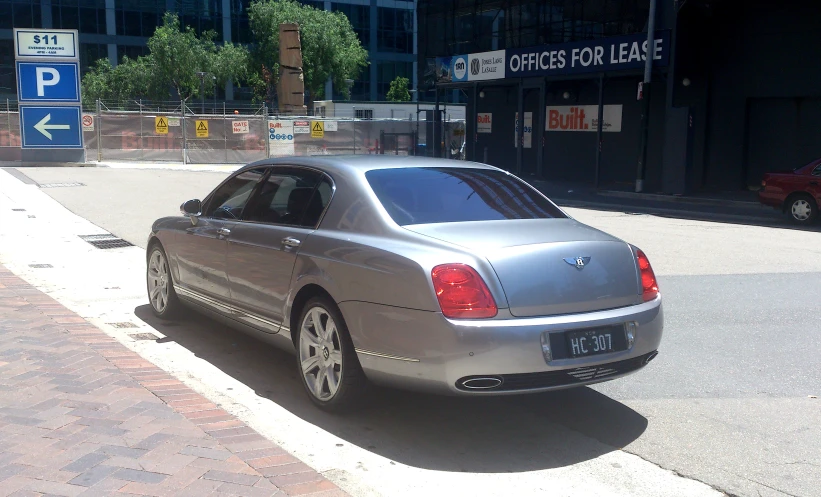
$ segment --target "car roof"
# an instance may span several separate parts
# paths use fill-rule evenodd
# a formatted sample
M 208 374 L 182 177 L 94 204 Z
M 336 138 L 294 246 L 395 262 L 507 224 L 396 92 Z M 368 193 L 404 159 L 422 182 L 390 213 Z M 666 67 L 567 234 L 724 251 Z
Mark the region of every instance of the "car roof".
M 271 159 L 266 159 L 255 162 L 243 167 L 240 171 L 251 168 L 270 165 L 295 166 L 304 166 L 313 167 L 331 173 L 337 172 L 344 173 L 356 173 L 363 174 L 368 171 L 382 169 L 415 168 L 428 167 L 451 168 L 461 168 L 499 170 L 495 167 L 475 162 L 436 158 L 411 156 L 373 155 L 341 155 L 339 156 L 295 156 Z

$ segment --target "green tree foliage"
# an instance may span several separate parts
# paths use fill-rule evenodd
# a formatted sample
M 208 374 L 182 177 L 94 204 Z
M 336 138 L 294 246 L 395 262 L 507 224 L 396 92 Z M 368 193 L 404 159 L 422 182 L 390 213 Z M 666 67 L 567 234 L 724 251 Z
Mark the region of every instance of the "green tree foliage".
M 99 59 L 95 63 L 84 76 L 82 80 L 82 87 L 83 99 L 87 102 L 92 102 L 98 99 L 110 101 L 116 101 L 120 102 L 132 99 L 152 98 L 159 92 L 159 88 L 155 87 L 155 79 L 151 73 L 151 68 L 146 57 L 140 57 L 136 59 L 131 59 L 124 57 L 121 63 L 113 68 L 107 58 Z
M 279 69 L 279 25 L 283 23 L 294 23 L 299 24 L 303 58 L 303 74 L 305 87 L 312 99 L 324 97 L 324 85 L 330 76 L 334 85 L 345 93 L 349 91 L 344 80 L 356 78 L 362 69 L 368 65 L 367 52 L 362 46 L 347 17 L 342 12 L 330 12 L 303 5 L 294 0 L 257 0 L 249 6 L 249 19 L 256 42 L 252 55 L 253 70 L 257 73 L 252 83 L 258 96 L 270 97 L 275 90 Z
M 209 73 L 203 80 L 203 89 L 205 94 L 213 94 L 217 85 L 222 86 L 229 81 L 239 84 L 248 77 L 249 53 L 245 47 L 229 43 L 219 46 L 214 43 L 215 34 L 209 31 L 198 37 L 191 27 L 181 28 L 178 17 L 172 13 L 166 13 L 162 23 L 148 41 L 149 55 L 135 59 L 124 58 L 116 67 L 112 67 L 107 59 L 98 60 L 88 73 L 83 77 L 83 97 L 87 102 L 97 99 L 122 101 L 130 99 L 145 98 L 156 100 L 167 100 L 176 97 L 186 100 L 200 96 L 201 80 L 197 73 Z
M 409 78 L 398 76 L 390 83 L 390 87 L 386 96 L 389 101 L 406 102 L 411 100 L 409 89 Z

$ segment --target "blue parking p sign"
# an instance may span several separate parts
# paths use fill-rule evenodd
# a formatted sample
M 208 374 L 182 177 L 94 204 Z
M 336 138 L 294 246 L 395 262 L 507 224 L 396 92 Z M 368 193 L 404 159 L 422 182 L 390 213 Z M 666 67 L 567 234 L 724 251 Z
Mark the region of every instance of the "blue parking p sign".
M 77 148 L 83 148 L 81 125 L 81 106 L 20 106 L 20 126 L 22 138 L 22 148 L 58 149 Z
M 17 61 L 18 97 L 20 102 L 55 102 L 80 103 L 80 89 L 79 66 L 78 62 L 25 62 Z

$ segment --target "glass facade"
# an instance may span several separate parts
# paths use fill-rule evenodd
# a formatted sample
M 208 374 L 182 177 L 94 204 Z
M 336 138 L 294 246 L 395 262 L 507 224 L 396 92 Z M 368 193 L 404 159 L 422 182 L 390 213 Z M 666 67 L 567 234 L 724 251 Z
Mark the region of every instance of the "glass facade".
M 24 0 L 0 0 L 0 29 L 10 29 L 14 27 L 25 28 L 37 28 L 42 27 L 42 10 L 40 1 Z
M 59 29 L 77 29 L 81 33 L 102 34 L 106 34 L 106 23 L 105 0 L 52 0 L 51 5 L 52 27 Z
M 448 55 L 584 40 L 642 32 L 649 9 L 649 0 L 420 0 L 418 4 L 420 56 L 426 58 Z
M 413 79 L 413 62 L 379 62 L 377 65 L 377 94 L 383 97 L 379 99 L 384 101 L 384 96 L 389 92 L 390 84 L 397 76 L 406 77 L 412 83 Z M 410 89 L 413 88 L 411 83 Z
M 76 29 L 80 32 L 80 51 L 81 71 L 85 72 L 98 58 L 109 57 L 109 44 L 114 45 L 118 62 L 124 56 L 135 58 L 146 53 L 145 43 L 162 21 L 163 14 L 170 8 L 179 14 L 182 24 L 193 27 L 199 34 L 209 29 L 217 33 L 217 40 L 229 40 L 235 43 L 249 44 L 253 42 L 248 17 L 248 8 L 252 0 L 108 0 L 108 9 L 105 0 L 0 0 L 0 31 L 0 49 L 0 95 L 13 95 L 16 91 L 14 61 L 11 28 L 35 28 Z M 304 4 L 317 8 L 341 12 L 348 17 L 362 44 L 370 53 L 371 67 L 365 67 L 352 86 L 352 100 L 383 100 L 394 76 L 403 75 L 413 81 L 415 56 L 414 41 L 414 1 L 377 0 L 366 5 L 357 0 L 336 0 L 329 2 L 321 0 L 299 0 Z M 229 21 L 226 28 L 223 23 L 223 9 L 229 10 Z M 336 89 L 333 97 L 340 98 L 340 92 Z
M 378 7 L 377 46 L 377 50 L 385 52 L 413 53 L 413 10 L 382 7 Z

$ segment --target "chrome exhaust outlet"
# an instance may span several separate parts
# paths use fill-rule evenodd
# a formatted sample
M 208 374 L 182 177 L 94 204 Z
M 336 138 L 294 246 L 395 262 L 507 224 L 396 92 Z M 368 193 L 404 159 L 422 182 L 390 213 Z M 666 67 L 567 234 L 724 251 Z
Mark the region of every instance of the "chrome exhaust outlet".
M 461 381 L 461 386 L 466 389 L 473 390 L 488 390 L 497 388 L 502 385 L 503 382 L 501 378 L 495 377 L 476 377 Z
M 652 361 L 658 354 L 658 352 L 656 351 L 652 351 L 647 357 L 644 362 L 644 366 L 645 365 Z

